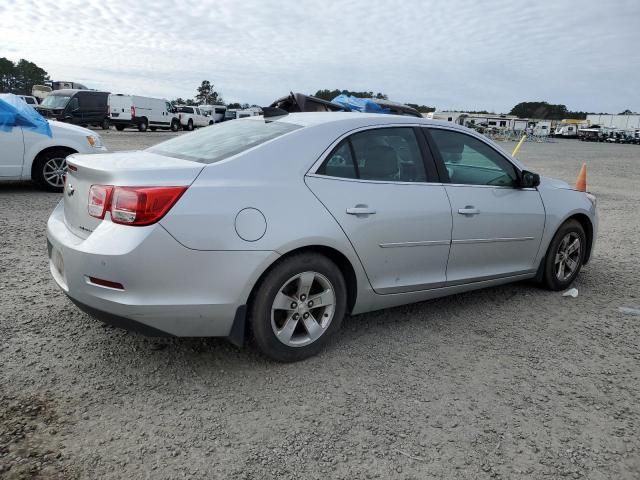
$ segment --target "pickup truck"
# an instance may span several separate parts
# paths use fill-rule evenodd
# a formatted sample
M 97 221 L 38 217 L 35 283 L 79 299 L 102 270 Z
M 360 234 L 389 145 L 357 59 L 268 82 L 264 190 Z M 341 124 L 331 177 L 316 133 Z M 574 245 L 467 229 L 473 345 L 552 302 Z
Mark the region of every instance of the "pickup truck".
M 194 128 L 207 126 L 214 123 L 213 119 L 200 110 L 197 106 L 190 106 L 178 105 L 176 108 L 181 125 L 184 130 L 190 131 L 194 129 Z

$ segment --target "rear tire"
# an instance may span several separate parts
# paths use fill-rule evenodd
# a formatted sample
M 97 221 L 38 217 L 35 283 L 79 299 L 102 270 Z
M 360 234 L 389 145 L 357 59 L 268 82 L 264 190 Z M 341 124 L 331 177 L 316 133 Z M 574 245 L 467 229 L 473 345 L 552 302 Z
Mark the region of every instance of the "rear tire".
M 51 149 L 39 155 L 34 163 L 32 171 L 32 177 L 36 184 L 45 190 L 53 192 L 62 192 L 64 185 L 64 178 L 66 174 L 66 157 L 75 152 L 64 149 Z
M 545 287 L 551 290 L 557 291 L 567 289 L 577 276 L 582 266 L 585 256 L 587 243 L 586 242 L 586 236 L 582 226 L 577 220 L 567 220 L 558 230 L 552 240 L 548 249 L 544 262 L 544 272 L 542 280 Z
M 104 130 L 108 130 L 110 127 L 110 123 L 109 119 L 104 119 L 101 125 L 101 128 Z
M 115 125 L 116 130 L 119 131 L 123 131 L 125 128 L 125 126 L 123 125 Z
M 147 118 L 143 118 L 138 124 L 138 130 L 141 132 L 146 132 L 148 127 L 148 123 L 146 119 Z
M 154 132 L 158 129 L 155 127 L 150 127 L 150 129 L 153 133 Z
M 338 267 L 328 258 L 316 253 L 300 253 L 284 259 L 271 269 L 256 288 L 249 306 L 249 323 L 254 343 L 263 354 L 272 359 L 281 362 L 291 362 L 303 360 L 318 353 L 323 349 L 340 327 L 346 311 L 347 297 L 345 281 Z

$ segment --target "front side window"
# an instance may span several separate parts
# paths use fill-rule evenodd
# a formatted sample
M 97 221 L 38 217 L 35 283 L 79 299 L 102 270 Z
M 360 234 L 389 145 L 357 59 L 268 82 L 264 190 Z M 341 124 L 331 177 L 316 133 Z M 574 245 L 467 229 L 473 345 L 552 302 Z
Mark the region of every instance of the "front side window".
M 267 122 L 262 120 L 239 122 L 227 122 L 219 124 L 216 128 L 201 129 L 193 133 L 168 140 L 148 149 L 152 153 L 208 164 L 214 163 L 225 159 L 280 136 L 301 128 L 301 126 L 291 123 L 275 121 Z
M 336 177 L 380 181 L 421 182 L 427 181 L 424 165 L 420 148 L 412 127 L 394 127 L 368 130 L 356 133 L 341 142 L 328 157 L 318 170 L 318 174 Z
M 438 129 L 430 129 L 430 134 L 449 174 L 450 183 L 457 184 L 505 186 L 512 187 L 516 186 L 517 177 L 515 169 L 511 163 L 487 144 L 469 135 L 453 131 Z

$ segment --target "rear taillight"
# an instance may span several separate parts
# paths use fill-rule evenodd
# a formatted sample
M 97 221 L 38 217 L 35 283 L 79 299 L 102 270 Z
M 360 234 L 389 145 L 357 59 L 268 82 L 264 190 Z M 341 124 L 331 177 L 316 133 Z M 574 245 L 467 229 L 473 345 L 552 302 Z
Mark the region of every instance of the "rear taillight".
M 113 187 L 112 186 L 98 185 L 92 185 L 89 190 L 88 205 L 88 213 L 95 218 L 103 219 L 108 208 Z
M 131 108 L 131 116 L 133 119 L 136 115 L 135 106 L 132 105 Z
M 187 186 L 159 187 L 119 187 L 99 185 L 92 185 L 89 194 L 89 214 L 97 218 L 103 219 L 106 211 L 110 212 L 112 222 L 120 224 L 139 226 L 149 225 L 158 222 L 171 208 L 186 190 Z M 98 208 L 104 204 L 104 209 Z M 101 203 L 104 198 L 105 203 Z

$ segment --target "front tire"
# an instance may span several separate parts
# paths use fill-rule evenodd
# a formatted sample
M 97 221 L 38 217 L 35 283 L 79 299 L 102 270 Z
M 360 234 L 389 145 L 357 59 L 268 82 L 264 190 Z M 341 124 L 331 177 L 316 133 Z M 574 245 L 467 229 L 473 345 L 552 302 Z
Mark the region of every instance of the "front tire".
M 543 283 L 548 289 L 556 291 L 563 290 L 569 287 L 577 276 L 583 264 L 587 246 L 585 233 L 581 224 L 575 220 L 568 220 L 559 228 L 551 242 L 544 262 L 544 268 Z
M 110 127 L 110 123 L 109 119 L 104 119 L 101 124 L 101 128 L 104 130 L 108 130 Z
M 117 131 L 123 131 L 125 129 L 125 125 L 122 125 L 116 124 L 115 127 Z
M 286 258 L 275 266 L 265 277 L 258 286 L 249 307 L 249 321 L 253 339 L 260 351 L 268 357 L 279 362 L 290 362 L 299 361 L 314 355 L 321 351 L 340 327 L 346 311 L 347 297 L 345 281 L 338 267 L 329 259 L 321 255 L 313 253 L 302 253 Z
M 187 125 L 183 127 L 185 129 L 183 130 L 192 131 L 194 129 L 194 125 L 192 120 L 190 119 L 187 124 Z
M 173 120 L 171 123 L 171 131 L 176 132 L 180 129 L 180 124 L 177 120 Z
M 63 149 L 52 149 L 39 155 L 34 163 L 33 170 L 33 180 L 42 188 L 48 191 L 55 192 L 62 192 L 67 168 L 66 161 L 66 157 L 73 153 L 72 151 Z

